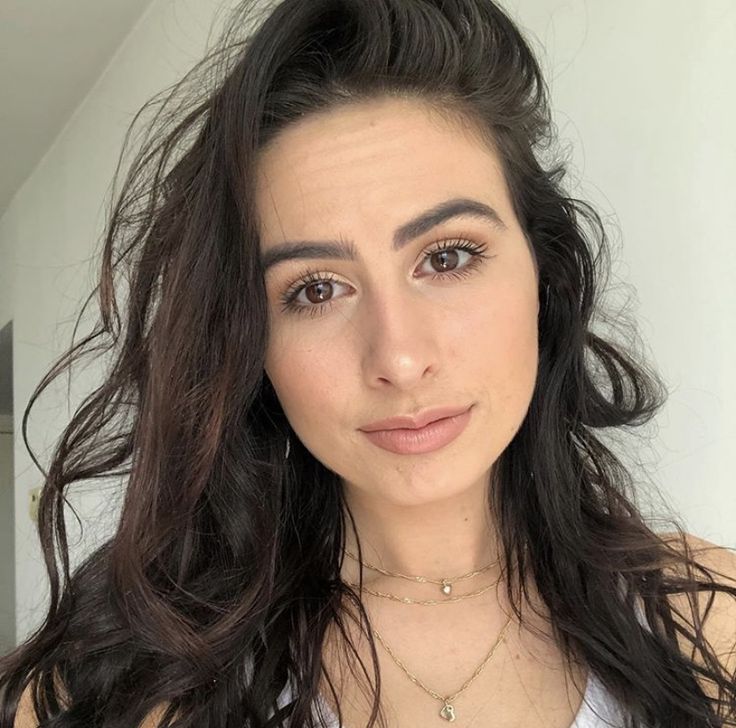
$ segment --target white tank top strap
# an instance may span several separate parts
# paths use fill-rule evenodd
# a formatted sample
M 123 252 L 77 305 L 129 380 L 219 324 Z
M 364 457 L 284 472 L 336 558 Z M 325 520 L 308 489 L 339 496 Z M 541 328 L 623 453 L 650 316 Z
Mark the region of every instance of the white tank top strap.
M 608 690 L 595 673 L 590 670 L 585 694 L 580 708 L 570 728 L 619 728 L 624 725 L 626 712 L 618 701 Z M 635 615 L 638 621 L 646 630 L 652 632 L 639 597 L 634 600 Z M 625 583 L 621 576 L 620 582 L 622 597 Z
M 570 728 L 623 728 L 625 715 L 620 705 L 601 682 L 595 673 L 589 671 L 586 689 L 581 705 Z

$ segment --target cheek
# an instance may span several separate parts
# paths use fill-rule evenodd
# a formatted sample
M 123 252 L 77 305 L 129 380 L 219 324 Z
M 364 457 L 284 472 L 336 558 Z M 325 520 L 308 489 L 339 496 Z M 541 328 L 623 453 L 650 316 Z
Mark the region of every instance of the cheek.
M 345 463 L 334 459 L 344 452 L 344 447 L 335 447 L 335 437 L 342 437 L 346 429 L 346 403 L 354 399 L 347 390 L 346 383 L 340 380 L 338 373 L 351 370 L 334 362 L 341 352 L 323 347 L 309 348 L 293 345 L 280 350 L 278 361 L 271 360 L 267 363 L 266 372 L 272 383 L 279 401 L 291 427 L 303 446 L 318 460 L 339 473 L 346 467 Z
M 266 372 L 272 383 L 285 414 L 296 431 L 301 433 L 305 430 L 317 431 L 324 428 L 326 422 L 334 419 L 335 412 L 340 411 L 340 401 L 344 403 L 345 399 L 335 375 L 336 371 L 346 370 L 335 362 L 339 352 L 331 348 L 328 352 L 324 347 L 307 347 L 295 341 L 287 344 L 283 341 L 277 358 L 268 354 L 266 360 Z M 314 423 L 319 423 L 319 427 L 315 428 Z
M 453 342 L 453 351 L 459 358 L 473 356 L 495 369 L 514 371 L 523 363 L 529 364 L 530 355 L 536 354 L 538 338 L 538 315 L 536 291 L 523 281 L 503 283 L 495 282 L 492 286 L 478 291 L 471 301 L 465 303 L 462 316 L 457 316 L 454 321 L 442 325 Z
M 527 285 L 495 287 L 492 296 L 486 296 L 469 309 L 460 326 L 456 327 L 451 357 L 457 361 L 470 387 L 477 386 L 489 393 L 496 414 L 507 413 L 511 430 L 523 418 L 530 401 L 536 381 L 538 362 L 538 310 L 535 290 Z

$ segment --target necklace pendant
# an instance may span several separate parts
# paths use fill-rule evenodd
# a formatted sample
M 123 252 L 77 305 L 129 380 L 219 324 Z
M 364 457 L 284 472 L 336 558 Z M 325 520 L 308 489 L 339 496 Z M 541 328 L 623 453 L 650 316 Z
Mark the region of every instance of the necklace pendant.
M 444 580 L 443 579 L 442 586 L 442 592 L 446 595 L 450 595 L 452 591 L 452 587 L 450 583 Z
M 439 713 L 441 717 L 449 722 L 453 722 L 456 718 L 454 706 L 447 702 L 446 701 L 444 706 Z

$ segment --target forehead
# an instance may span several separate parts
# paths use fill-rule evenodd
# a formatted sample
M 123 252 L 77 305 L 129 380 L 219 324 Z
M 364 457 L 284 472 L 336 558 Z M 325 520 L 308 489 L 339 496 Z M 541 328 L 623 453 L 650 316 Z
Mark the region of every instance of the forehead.
M 468 196 L 487 201 L 503 214 L 508 211 L 508 198 L 499 160 L 495 152 L 481 141 L 470 125 L 448 120 L 417 101 L 389 99 L 364 102 L 309 116 L 281 132 L 260 154 L 257 172 L 257 206 L 264 242 L 312 234 L 370 231 L 374 234 L 385 223 L 387 229 L 404 220 L 415 210 L 452 197 Z

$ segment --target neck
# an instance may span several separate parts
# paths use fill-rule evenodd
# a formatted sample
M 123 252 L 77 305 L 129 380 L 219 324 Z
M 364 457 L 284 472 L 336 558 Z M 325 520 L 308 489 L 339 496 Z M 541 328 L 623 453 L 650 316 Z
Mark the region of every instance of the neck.
M 363 582 L 366 586 L 383 584 L 401 588 L 407 596 L 435 593 L 438 585 L 416 583 L 387 576 L 364 565 L 370 564 L 390 572 L 433 579 L 449 579 L 484 568 L 499 558 L 500 551 L 497 541 L 497 531 L 493 523 L 484 485 L 458 493 L 450 500 L 436 501 L 409 506 L 375 500 L 360 490 L 346 486 L 345 501 L 354 519 L 362 548 Z M 359 579 L 359 563 L 346 555 L 341 573 L 344 581 L 357 583 Z M 466 581 L 462 591 L 476 589 L 481 582 L 488 583 L 499 571 L 494 568 Z M 357 539 L 349 517 L 347 517 L 348 531 L 346 538 L 346 549 L 358 557 Z

